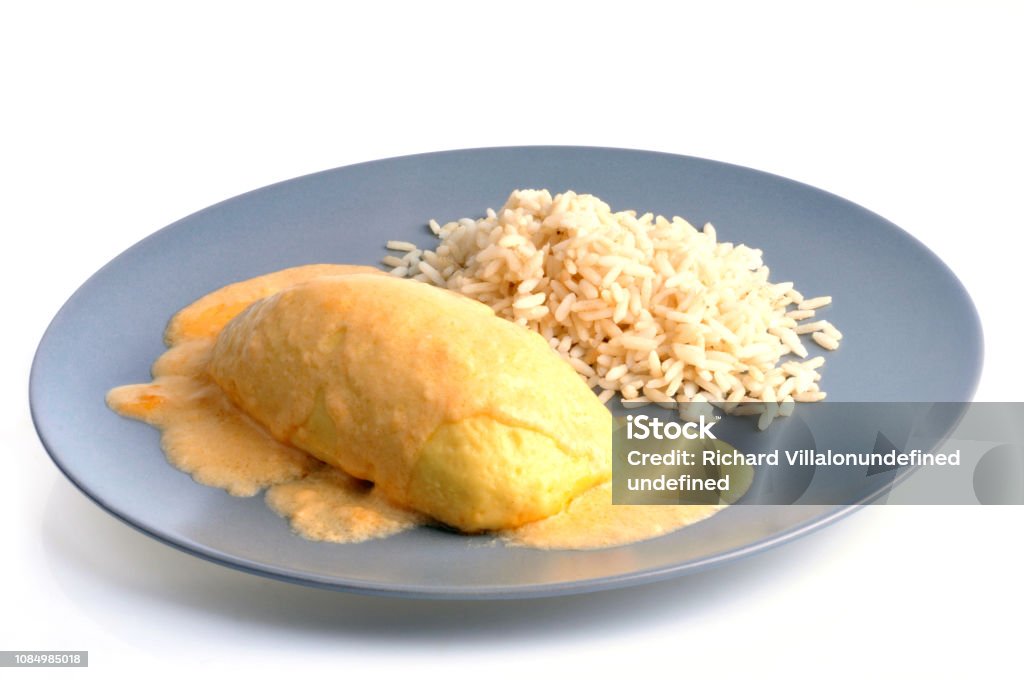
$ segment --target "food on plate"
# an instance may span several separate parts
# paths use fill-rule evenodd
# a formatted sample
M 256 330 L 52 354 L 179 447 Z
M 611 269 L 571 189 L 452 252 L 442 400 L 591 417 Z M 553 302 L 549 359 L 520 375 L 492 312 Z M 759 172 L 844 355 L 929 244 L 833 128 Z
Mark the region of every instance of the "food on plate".
M 488 307 L 452 293 L 412 281 L 366 274 L 316 277 L 251 304 L 220 332 L 207 365 L 210 376 L 229 398 L 273 436 L 357 478 L 371 482 L 388 500 L 466 532 L 511 528 L 560 512 L 570 499 L 610 477 L 611 414 L 571 369 L 535 333 L 496 317 Z
M 806 334 L 822 349 L 836 350 L 843 335 L 829 322 L 814 316 L 832 297 L 805 298 L 789 282 L 771 283 L 759 250 L 718 241 L 714 226 L 696 229 L 684 220 L 617 211 L 592 195 L 521 190 L 484 218 L 429 225 L 441 243 L 432 252 L 407 241 L 387 241 L 392 277 L 371 267 L 308 264 L 224 286 L 175 314 L 165 334 L 170 349 L 154 363 L 152 383 L 112 388 L 107 401 L 116 411 L 160 427 L 167 459 L 198 481 L 243 496 L 267 489 L 266 500 L 302 537 L 348 543 L 382 537 L 423 524 L 447 527 L 465 533 L 491 532 L 512 544 L 544 548 L 601 548 L 659 536 L 715 513 L 722 505 L 614 506 L 610 488 L 612 417 L 603 403 L 619 393 L 627 407 L 656 403 L 696 419 L 696 410 L 716 403 L 731 413 L 758 413 L 760 427 L 790 413 L 795 402 L 821 400 L 821 355 L 811 358 L 801 339 Z
M 469 533 L 490 529 L 513 544 L 541 548 L 599 548 L 658 536 L 713 512 L 716 508 L 610 506 L 611 415 L 584 383 L 536 334 L 496 317 L 486 306 L 417 282 L 398 280 L 372 268 L 340 265 L 312 265 L 288 269 L 225 286 L 188 306 L 173 317 L 165 335 L 170 348 L 153 364 L 153 382 L 112 388 L 107 401 L 116 412 L 159 426 L 167 459 L 200 482 L 245 497 L 267 488 L 266 502 L 305 538 L 345 543 L 385 537 L 419 525 L 441 523 Z M 565 521 L 544 525 L 537 522 L 569 511 Z M 595 519 L 614 513 L 614 530 Z
M 499 211 L 488 210 L 482 219 L 464 218 L 441 225 L 431 220 L 430 228 L 441 241 L 434 250 L 423 250 L 406 241 L 389 241 L 386 246 L 401 253 L 384 258 L 393 274 L 441 286 L 485 303 L 499 315 L 540 333 L 606 401 L 618 392 L 628 407 L 653 402 L 694 415 L 694 404 L 715 402 L 731 413 L 761 412 L 759 425 L 765 428 L 775 415 L 787 415 L 796 401 L 819 401 L 827 395 L 819 386 L 824 357 L 809 358 L 801 336 L 807 333 L 824 349 L 837 350 L 842 335 L 829 321 L 806 321 L 831 302 L 831 297 L 804 298 L 790 282 L 772 283 L 760 250 L 720 241 L 711 223 L 698 230 L 680 217 L 667 218 L 633 211 L 614 212 L 596 196 L 568 191 L 554 196 L 547 190 L 516 190 Z

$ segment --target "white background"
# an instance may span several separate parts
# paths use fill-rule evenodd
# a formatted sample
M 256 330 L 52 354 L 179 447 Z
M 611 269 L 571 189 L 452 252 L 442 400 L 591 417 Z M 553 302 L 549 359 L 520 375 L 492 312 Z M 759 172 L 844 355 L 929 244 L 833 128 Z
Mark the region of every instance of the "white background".
M 254 577 L 200 561 L 146 538 L 99 510 L 61 477 L 35 437 L 26 403 L 30 361 L 41 334 L 64 300 L 105 262 L 147 234 L 213 202 L 282 179 L 365 160 L 447 148 L 523 144 L 576 144 L 643 148 L 707 157 L 767 170 L 830 190 L 882 214 L 922 240 L 956 270 L 980 309 L 986 335 L 986 363 L 978 400 L 1019 399 L 1022 93 L 1024 17 L 1018 2 L 842 3 L 696 4 L 551 2 L 383 4 L 348 11 L 310 3 L 166 3 L 159 9 L 134 3 L 11 3 L 0 16 L 0 180 L 3 267 L 0 516 L 0 649 L 88 649 L 96 677 L 128 677 L 129 672 L 204 676 L 226 668 L 381 677 L 425 674 L 518 676 L 598 669 L 622 673 L 669 672 L 692 677 L 807 677 L 1019 675 L 1022 589 L 1021 507 L 872 507 L 806 539 L 716 570 L 647 587 L 551 600 L 487 603 L 416 602 L 319 591 Z

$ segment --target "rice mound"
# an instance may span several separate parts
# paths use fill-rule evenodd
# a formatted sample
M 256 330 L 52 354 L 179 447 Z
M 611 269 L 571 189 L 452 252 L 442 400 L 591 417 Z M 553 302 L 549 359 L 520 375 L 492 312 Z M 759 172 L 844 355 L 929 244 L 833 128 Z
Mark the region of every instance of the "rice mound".
M 619 392 L 626 407 L 654 402 L 692 417 L 712 401 L 732 413 L 760 413 L 759 426 L 766 427 L 776 415 L 788 415 L 796 401 L 819 401 L 827 395 L 819 386 L 824 357 L 809 358 L 800 336 L 807 334 L 824 349 L 837 349 L 842 335 L 829 321 L 808 321 L 831 297 L 804 298 L 790 282 L 771 283 L 759 249 L 719 241 L 711 223 L 698 230 L 681 217 L 668 218 L 630 211 L 614 212 L 596 196 L 569 191 L 553 196 L 546 190 L 515 190 L 498 212 L 489 209 L 483 219 L 466 218 L 440 225 L 432 220 L 428 225 L 441 242 L 435 250 L 422 250 L 405 241 L 389 241 L 386 247 L 403 253 L 383 258 L 395 276 L 409 277 L 450 289 L 489 305 L 498 315 L 537 331 L 606 401 Z

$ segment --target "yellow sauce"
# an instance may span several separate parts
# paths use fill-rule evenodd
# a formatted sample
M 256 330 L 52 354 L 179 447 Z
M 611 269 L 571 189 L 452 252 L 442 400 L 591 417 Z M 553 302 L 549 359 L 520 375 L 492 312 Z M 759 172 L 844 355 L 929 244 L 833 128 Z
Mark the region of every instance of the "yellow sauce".
M 203 484 L 223 489 L 235 496 L 252 496 L 265 489 L 268 506 L 290 522 L 292 530 L 307 539 L 346 543 L 382 538 L 431 522 L 430 518 L 393 505 L 371 485 L 276 439 L 229 400 L 206 371 L 216 339 L 223 327 L 249 304 L 302 281 L 324 275 L 375 271 L 367 268 L 338 265 L 312 265 L 277 272 L 227 286 L 195 302 L 174 317 L 165 336 L 170 348 L 154 363 L 152 383 L 116 387 L 107 394 L 108 405 L 118 413 L 146 422 L 162 430 L 161 444 L 169 462 Z M 496 534 L 512 545 L 545 549 L 589 549 L 611 547 L 660 536 L 707 517 L 720 509 L 716 506 L 628 506 L 612 504 L 610 484 L 603 484 L 576 497 L 562 513 Z
M 546 549 L 590 549 L 612 547 L 661 536 L 708 517 L 717 512 L 720 506 L 706 505 L 613 505 L 611 483 L 605 483 L 580 495 L 561 513 L 502 533 L 502 537 L 514 545 Z

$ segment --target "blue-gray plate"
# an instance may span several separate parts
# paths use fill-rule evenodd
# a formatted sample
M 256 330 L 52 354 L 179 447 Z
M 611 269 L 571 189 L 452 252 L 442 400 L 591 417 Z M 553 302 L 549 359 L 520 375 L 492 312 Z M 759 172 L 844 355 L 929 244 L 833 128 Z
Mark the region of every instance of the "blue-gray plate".
M 103 396 L 113 385 L 148 381 L 151 362 L 163 351 L 162 332 L 171 314 L 200 296 L 227 283 L 290 266 L 318 262 L 376 264 L 385 253 L 383 242 L 394 237 L 429 246 L 436 242 L 426 227 L 426 220 L 481 216 L 487 207 L 499 207 L 515 187 L 596 193 L 614 208 L 683 216 L 693 223 L 714 222 L 721 239 L 762 247 L 774 281 L 793 280 L 804 294 L 835 296 L 827 317 L 846 333 L 842 348 L 829 355 L 822 383 L 833 401 L 969 401 L 981 372 L 982 341 L 977 312 L 955 275 L 921 243 L 878 215 L 829 193 L 781 177 L 720 162 L 647 151 L 576 147 L 514 147 L 449 151 L 376 161 L 330 170 L 269 186 L 209 207 L 160 230 L 124 252 L 85 282 L 56 315 L 39 346 L 31 374 L 30 400 L 37 431 L 55 463 L 78 488 L 110 513 L 150 536 L 202 558 L 253 573 L 303 584 L 370 593 L 439 598 L 518 598 L 585 592 L 648 582 L 719 564 L 804 534 L 853 510 L 847 506 L 736 506 L 671 535 L 625 547 L 589 552 L 513 549 L 486 537 L 466 537 L 424 528 L 386 539 L 347 546 L 299 539 L 258 497 L 243 500 L 198 484 L 165 462 L 156 429 L 112 413 Z

